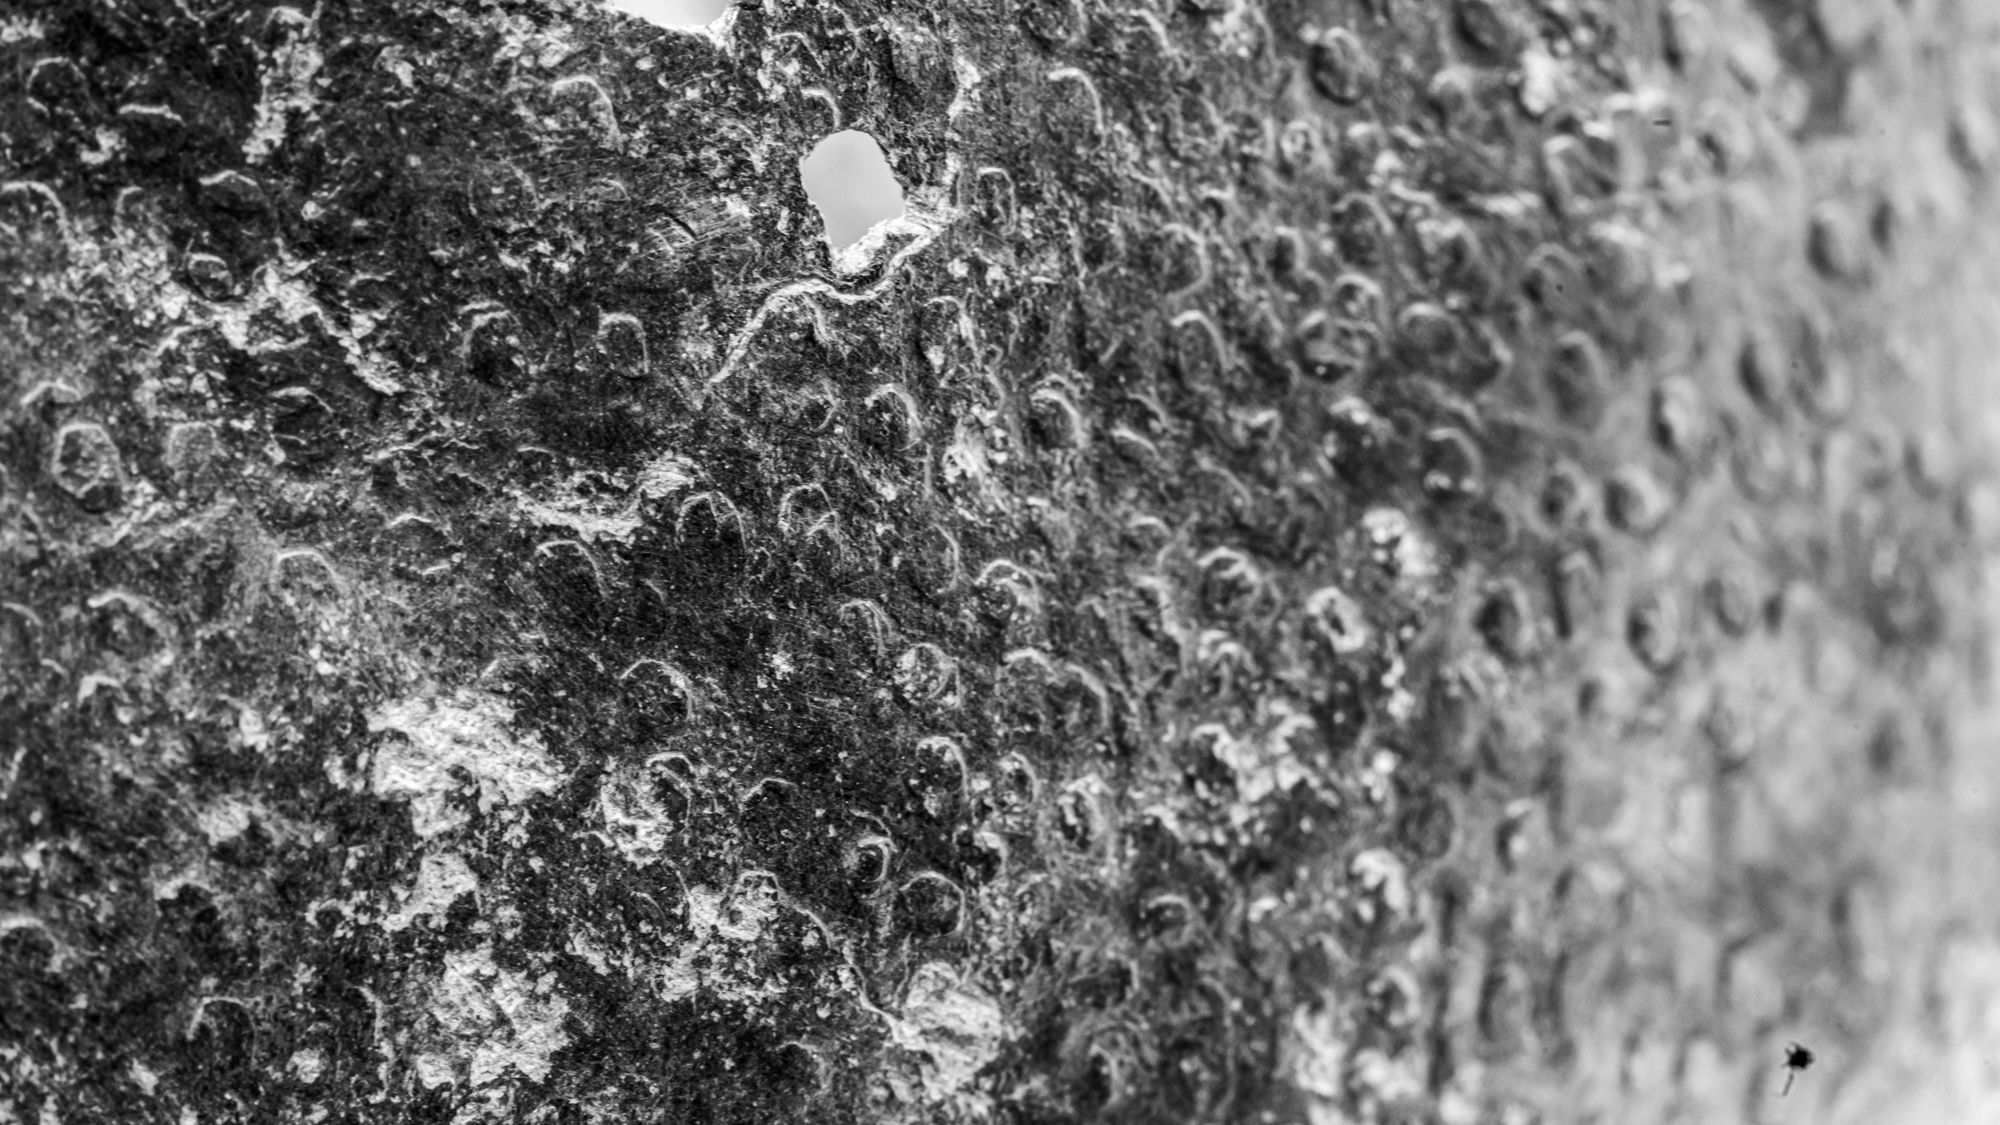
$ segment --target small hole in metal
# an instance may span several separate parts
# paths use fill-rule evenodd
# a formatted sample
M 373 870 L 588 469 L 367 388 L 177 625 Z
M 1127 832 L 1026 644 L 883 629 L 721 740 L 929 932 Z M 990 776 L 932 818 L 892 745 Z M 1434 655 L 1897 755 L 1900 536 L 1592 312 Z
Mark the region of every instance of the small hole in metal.
M 609 7 L 661 27 L 683 29 L 701 28 L 713 23 L 730 7 L 730 0 L 609 0 Z
M 824 138 L 800 164 L 804 190 L 824 218 L 828 242 L 838 251 L 861 240 L 875 225 L 904 215 L 904 193 L 878 143 L 869 134 L 849 129 Z

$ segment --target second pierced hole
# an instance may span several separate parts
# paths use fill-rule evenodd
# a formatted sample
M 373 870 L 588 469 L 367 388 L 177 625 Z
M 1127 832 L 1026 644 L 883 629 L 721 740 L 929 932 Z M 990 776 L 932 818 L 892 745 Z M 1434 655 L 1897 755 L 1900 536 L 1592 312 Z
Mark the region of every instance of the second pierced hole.
M 660 27 L 682 29 L 693 29 L 707 26 L 719 18 L 730 7 L 730 0 L 610 0 L 610 7 Z
M 800 164 L 803 189 L 824 218 L 829 243 L 838 251 L 861 240 L 874 225 L 904 215 L 904 193 L 878 143 L 866 133 L 847 129 L 824 138 Z

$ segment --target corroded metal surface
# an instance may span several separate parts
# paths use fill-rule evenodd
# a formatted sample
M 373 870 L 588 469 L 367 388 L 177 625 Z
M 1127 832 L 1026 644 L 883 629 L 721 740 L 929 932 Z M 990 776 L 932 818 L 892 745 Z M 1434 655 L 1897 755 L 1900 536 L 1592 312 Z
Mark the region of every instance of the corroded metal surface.
M 0 1121 L 864 1121 L 1647 1122 L 1981 1120 L 1992 1114 L 1996 945 L 1984 561 L 1997 512 L 1983 483 L 1993 328 L 1991 15 L 1934 3 L 1133 2 L 745 3 L 708 32 L 666 32 L 568 0 L 321 4 L 53 2 L 0 14 L 0 380 Z M 798 181 L 797 158 L 837 127 L 878 137 L 908 192 L 909 214 L 835 256 Z M 1781 1102 L 1783 1044 L 1796 1038 L 1820 1060 Z

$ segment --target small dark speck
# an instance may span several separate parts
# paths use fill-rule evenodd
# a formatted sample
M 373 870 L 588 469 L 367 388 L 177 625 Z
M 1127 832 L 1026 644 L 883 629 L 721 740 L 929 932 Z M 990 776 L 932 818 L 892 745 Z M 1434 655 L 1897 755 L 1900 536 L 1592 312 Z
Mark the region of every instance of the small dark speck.
M 1788 1093 L 1797 1075 L 1807 1069 L 1814 1062 L 1814 1055 L 1810 1050 L 1793 1041 L 1786 1048 L 1784 1063 L 1787 1071 L 1785 1085 L 1778 1096 L 1784 1096 Z

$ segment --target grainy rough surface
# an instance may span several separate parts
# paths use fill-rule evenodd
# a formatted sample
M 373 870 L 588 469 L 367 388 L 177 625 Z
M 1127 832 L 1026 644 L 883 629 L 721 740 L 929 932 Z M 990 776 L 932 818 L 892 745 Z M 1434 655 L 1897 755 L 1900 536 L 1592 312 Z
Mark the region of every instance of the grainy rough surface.
M 574 0 L 47 0 L 0 17 L 0 1122 L 1257 1122 L 1261 1123 L 1968 1122 L 2000 1120 L 2000 958 L 1989 566 L 2000 512 L 1987 483 L 2000 274 L 1992 62 L 2000 12 L 1930 0 L 1141 0 L 745 1 L 709 32 L 666 32 Z M 877 136 L 907 191 L 908 215 L 834 256 L 798 183 L 797 158 L 837 127 Z M 1780 1101 L 1782 1045 L 1796 1038 L 1820 1059 Z

